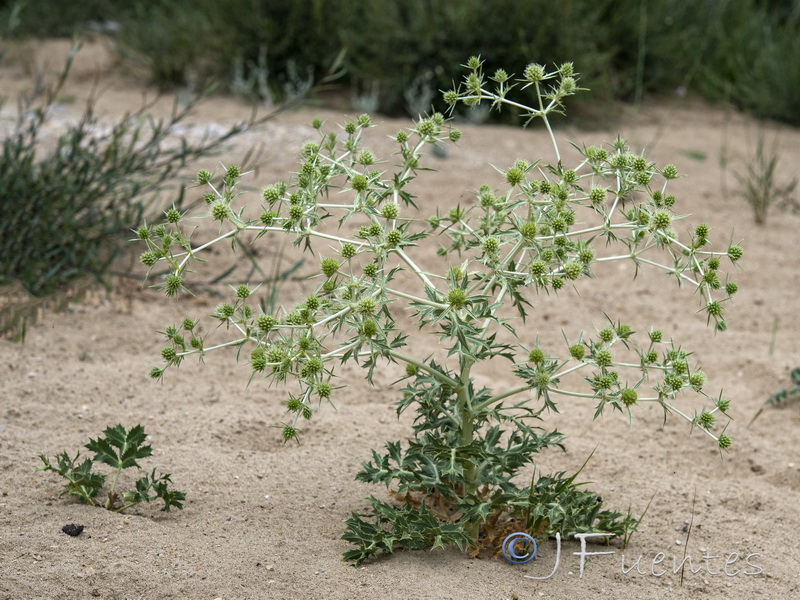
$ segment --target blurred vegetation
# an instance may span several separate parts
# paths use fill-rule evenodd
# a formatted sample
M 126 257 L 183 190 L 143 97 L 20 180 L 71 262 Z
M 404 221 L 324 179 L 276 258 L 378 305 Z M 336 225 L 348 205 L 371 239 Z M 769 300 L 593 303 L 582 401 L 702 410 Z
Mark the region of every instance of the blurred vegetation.
M 93 99 L 87 103 L 79 120 L 60 129 L 50 122 L 79 46 L 75 46 L 67 59 L 65 67 L 55 82 L 37 76 L 31 90 L 17 97 L 17 115 L 9 131 L 0 142 L 0 200 L 4 217 L 0 223 L 0 289 L 0 335 L 17 333 L 24 338 L 25 319 L 35 319 L 45 297 L 62 307 L 69 298 L 80 296 L 86 289 L 86 280 L 95 280 L 110 288 L 111 267 L 127 245 L 133 226 L 163 209 L 164 200 L 153 202 L 185 168 L 189 162 L 218 152 L 228 140 L 273 118 L 280 108 L 259 117 L 254 112 L 249 121 L 243 121 L 218 134 L 204 134 L 195 142 L 175 134 L 176 127 L 183 123 L 204 94 L 197 94 L 188 101 L 174 104 L 170 117 L 159 119 L 150 116 L 151 103 L 111 121 L 97 117 Z M 173 198 L 174 206 L 181 209 L 183 190 Z M 243 160 L 249 162 L 250 152 Z
M 215 79 L 238 91 L 247 90 L 277 101 L 326 71 L 340 50 L 346 51 L 348 93 L 390 114 L 416 110 L 412 95 L 427 99 L 433 92 L 451 87 L 459 64 L 472 54 L 481 53 L 489 73 L 497 65 L 519 65 L 520 71 L 528 62 L 557 63 L 571 59 L 582 76 L 581 84 L 593 90 L 592 105 L 611 100 L 639 101 L 648 93 L 696 92 L 712 100 L 725 100 L 756 115 L 800 125 L 800 3 L 793 0 L 493 0 L 305 0 L 81 0 L 0 0 L 0 19 L 6 18 L 14 6 L 20 7 L 17 35 L 46 36 L 71 34 L 93 28 L 113 33 L 122 52 L 146 67 L 154 83 L 165 88 Z
M 0 146 L 0 194 L 5 216 L 0 225 L 0 253 L 4 258 L 0 276 L 0 286 L 18 282 L 33 296 L 47 296 L 72 280 L 91 275 L 102 281 L 134 225 L 142 220 L 153 196 L 190 161 L 218 150 L 223 143 L 253 125 L 253 121 L 234 126 L 221 135 L 206 137 L 194 144 L 172 133 L 191 111 L 199 98 L 182 105 L 176 103 L 169 119 L 155 119 L 149 116 L 150 104 L 111 123 L 101 122 L 95 114 L 93 101 L 88 103 L 80 120 L 67 126 L 51 143 L 43 143 L 49 116 L 69 73 L 77 46 L 70 55 L 65 68 L 56 82 L 50 84 L 40 77 L 30 94 L 20 96 L 16 125 Z
M 518 73 L 531 61 L 549 64 L 573 61 L 581 77 L 580 84 L 592 90 L 572 114 L 589 116 L 584 126 L 611 112 L 614 101 L 639 102 L 648 94 L 697 93 L 710 100 L 729 102 L 757 116 L 800 125 L 800 2 L 787 0 L 461 0 L 80 0 L 0 0 L 0 36 L 6 39 L 103 34 L 111 37 L 122 55 L 142 66 L 158 87 L 203 90 L 213 80 L 233 92 L 277 104 L 308 90 L 312 81 L 320 80 L 343 55 L 347 76 L 338 81 L 354 105 L 391 114 L 425 112 L 458 78 L 459 65 L 474 53 L 482 55 L 488 75 L 499 65 L 518 65 Z M 102 137 L 90 105 L 82 121 L 58 137 L 54 149 L 43 153 L 38 138 L 58 90 L 40 84 L 31 96 L 22 100 L 15 130 L 3 141 L 0 162 L 0 200 L 7 211 L 0 237 L 0 253 L 5 259 L 0 284 L 21 283 L 28 292 L 42 298 L 89 273 L 103 279 L 121 246 L 120 232 L 139 220 L 147 206 L 143 193 L 156 190 L 188 159 L 211 150 L 207 147 L 166 151 L 162 142 L 177 118 L 145 126 L 145 114 L 127 115 Z M 238 132 L 233 131 L 212 142 L 218 144 Z

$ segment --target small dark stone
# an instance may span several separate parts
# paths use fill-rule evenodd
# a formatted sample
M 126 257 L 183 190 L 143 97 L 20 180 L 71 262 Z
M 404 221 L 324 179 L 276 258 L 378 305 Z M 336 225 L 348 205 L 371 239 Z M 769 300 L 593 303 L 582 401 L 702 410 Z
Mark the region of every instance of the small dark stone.
M 80 535 L 84 529 L 84 525 L 66 524 L 62 529 L 63 532 L 68 535 L 74 537 Z

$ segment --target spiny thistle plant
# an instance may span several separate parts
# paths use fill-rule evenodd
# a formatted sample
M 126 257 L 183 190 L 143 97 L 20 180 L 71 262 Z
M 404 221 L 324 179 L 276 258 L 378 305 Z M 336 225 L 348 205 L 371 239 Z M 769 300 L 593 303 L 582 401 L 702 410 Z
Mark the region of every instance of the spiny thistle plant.
M 218 305 L 212 315 L 226 338 L 212 345 L 191 318 L 164 330 L 163 365 L 150 373 L 156 379 L 188 357 L 228 347 L 248 356 L 253 378 L 294 386 L 286 401 L 289 420 L 281 425 L 284 440 L 296 440 L 301 423 L 337 395 L 336 367 L 352 361 L 362 366 L 370 383 L 376 366 L 384 362 L 403 365 L 405 386 L 398 391 L 397 412 L 416 410 L 412 436 L 407 443 L 389 442 L 361 467 L 356 479 L 393 488 L 396 503 L 370 497 L 371 512 L 351 515 L 343 538 L 356 546 L 343 557 L 355 564 L 381 552 L 455 545 L 474 554 L 498 547 L 506 532 L 525 531 L 542 537 L 597 531 L 628 535 L 637 522 L 630 516 L 601 509 L 600 499 L 564 473 L 534 477 L 527 487 L 516 481 L 543 448 L 562 447 L 563 435 L 537 426 L 561 396 L 596 401 L 595 418 L 609 408 L 631 417 L 637 406 L 652 404 L 683 419 L 709 437 L 724 452 L 732 443 L 720 421 L 727 421 L 729 400 L 704 394 L 706 379 L 688 351 L 654 328 L 640 336 L 621 320 L 564 342 L 563 349 L 523 343 L 512 317 L 516 314 L 524 320 L 538 293 L 556 294 L 592 276 L 595 264 L 627 260 L 639 268 L 659 268 L 698 292 L 702 309 L 717 330 L 725 330 L 724 307 L 738 287 L 721 272 L 723 261 L 737 262 L 743 255 L 738 244 L 711 251 L 709 225 L 700 223 L 679 236 L 674 196 L 667 193 L 667 183 L 679 176 L 675 165 L 658 166 L 617 138 L 609 147 L 577 147 L 580 157 L 572 168 L 564 165 L 549 119 L 579 87 L 570 62 L 550 72 L 538 64 L 528 64 L 519 80 L 501 70 L 486 78 L 479 58 L 470 58 L 462 86 L 443 95 L 448 106 L 509 105 L 544 123 L 555 151 L 555 164 L 518 160 L 477 191 L 473 202 L 441 214 L 420 216 L 410 188 L 426 157 L 425 148 L 459 140 L 460 133 L 443 114 L 435 113 L 396 133 L 397 168 L 386 170 L 364 142 L 372 121 L 366 114 L 330 133 L 315 119 L 318 138 L 301 146 L 298 171 L 289 183 L 277 182 L 264 189 L 260 217 L 245 219 L 237 166 L 228 167 L 220 178 L 203 169 L 196 182 L 207 188 L 205 217 L 219 223 L 220 235 L 204 244 L 192 245 L 186 215 L 170 209 L 163 224 L 140 226 L 137 237 L 148 246 L 140 260 L 149 267 L 166 263 L 171 273 L 157 285 L 170 297 L 184 292 L 188 270 L 211 247 L 235 242 L 244 234 L 291 237 L 305 252 L 319 251 L 320 272 L 305 298 L 270 315 L 259 311 L 253 300 L 256 286 L 239 284 L 231 301 Z M 473 369 L 490 361 L 504 362 L 520 382 L 506 390 L 476 386 Z M 412 314 L 412 328 L 434 336 L 442 355 L 410 355 L 399 317 Z M 414 255 L 430 257 L 428 237 L 439 241 L 439 267 L 423 268 Z M 410 273 L 416 289 L 394 283 L 400 270 Z M 533 92 L 530 106 L 509 98 L 510 92 Z M 695 411 L 680 407 L 687 392 L 700 399 Z M 323 226 L 336 217 L 339 228 Z

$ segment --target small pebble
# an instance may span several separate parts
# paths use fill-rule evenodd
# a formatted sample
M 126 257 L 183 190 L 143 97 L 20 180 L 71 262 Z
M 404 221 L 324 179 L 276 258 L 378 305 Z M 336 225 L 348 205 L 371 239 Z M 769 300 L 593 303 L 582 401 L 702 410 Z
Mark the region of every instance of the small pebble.
M 75 537 L 81 534 L 84 529 L 84 525 L 68 524 L 61 529 L 64 533 L 70 536 Z

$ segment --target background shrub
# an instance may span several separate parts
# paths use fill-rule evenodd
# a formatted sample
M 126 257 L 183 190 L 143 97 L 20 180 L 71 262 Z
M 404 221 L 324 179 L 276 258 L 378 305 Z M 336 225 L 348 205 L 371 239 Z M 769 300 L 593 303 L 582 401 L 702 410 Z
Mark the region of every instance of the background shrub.
M 281 0 L 266 2 L 258 0 L 199 0 L 189 3 L 178 0 L 166 0 L 157 3 L 140 0 L 132 3 L 132 17 L 125 21 L 117 37 L 120 48 L 127 54 L 144 62 L 148 66 L 153 82 L 162 87 L 185 83 L 190 79 L 201 82 L 211 78 L 231 84 L 234 78 L 236 65 L 241 64 L 243 78 L 251 78 L 259 68 L 265 70 L 274 95 L 279 99 L 295 79 L 312 72 L 319 78 L 325 73 L 340 48 L 339 31 L 330 28 L 333 21 L 328 11 L 336 9 L 339 1 L 319 0 L 300 2 Z M 266 64 L 260 65 L 261 55 L 266 55 Z
M 17 35 L 41 37 L 68 37 L 87 28 L 93 24 L 124 19 L 128 19 L 130 15 L 130 3 L 119 0 L 83 0 L 72 2 L 61 0 L 0 0 L 0 21 L 6 22 L 12 13 L 18 14 L 19 19 L 14 29 Z
M 273 117 L 275 112 L 233 126 L 221 134 L 205 137 L 195 144 L 176 136 L 172 131 L 191 111 L 201 96 L 185 104 L 176 104 L 169 118 L 157 119 L 148 114 L 149 104 L 112 122 L 99 121 L 90 100 L 79 120 L 53 136 L 46 121 L 69 74 L 77 46 L 69 55 L 64 71 L 55 83 L 48 83 L 39 78 L 29 95 L 20 97 L 16 124 L 0 145 L 0 201 L 4 217 L 0 222 L 0 286 L 20 285 L 31 296 L 41 298 L 58 293 L 75 293 L 75 284 L 89 277 L 107 285 L 111 266 L 126 246 L 131 234 L 130 228 L 146 215 L 159 214 L 171 200 L 181 208 L 182 193 L 153 206 L 153 200 L 190 160 L 211 154 L 232 137 Z M 9 304 L 0 304 L 0 334 L 17 327 L 19 319 L 29 314 L 30 298 L 22 297 Z M 52 139 L 44 144 L 45 131 Z
M 82 2 L 0 0 L 0 17 L 7 17 L 15 3 L 22 7 L 17 32 L 21 35 L 68 35 L 92 21 L 121 21 L 117 39 L 121 50 L 145 63 L 153 82 L 163 87 L 214 78 L 232 85 L 235 78 L 254 81 L 257 74 L 268 79 L 270 97 L 279 98 L 309 75 L 322 76 L 341 49 L 346 50 L 347 81 L 353 95 L 376 93 L 379 110 L 389 113 L 408 112 L 408 93 L 421 94 L 426 88 L 447 90 L 459 75 L 452 66 L 476 51 L 486 60 L 486 68 L 533 61 L 559 63 L 569 59 L 582 66 L 582 84 L 592 90 L 593 105 L 605 99 L 640 100 L 645 93 L 672 93 L 680 87 L 714 100 L 727 100 L 758 115 L 800 124 L 797 96 L 800 85 L 800 4 L 789 0 L 589 0 L 499 0 L 490 3 L 483 0 L 315 0 L 300 3 L 292 0 L 196 0 L 190 3 L 179 0 L 89 0 Z

